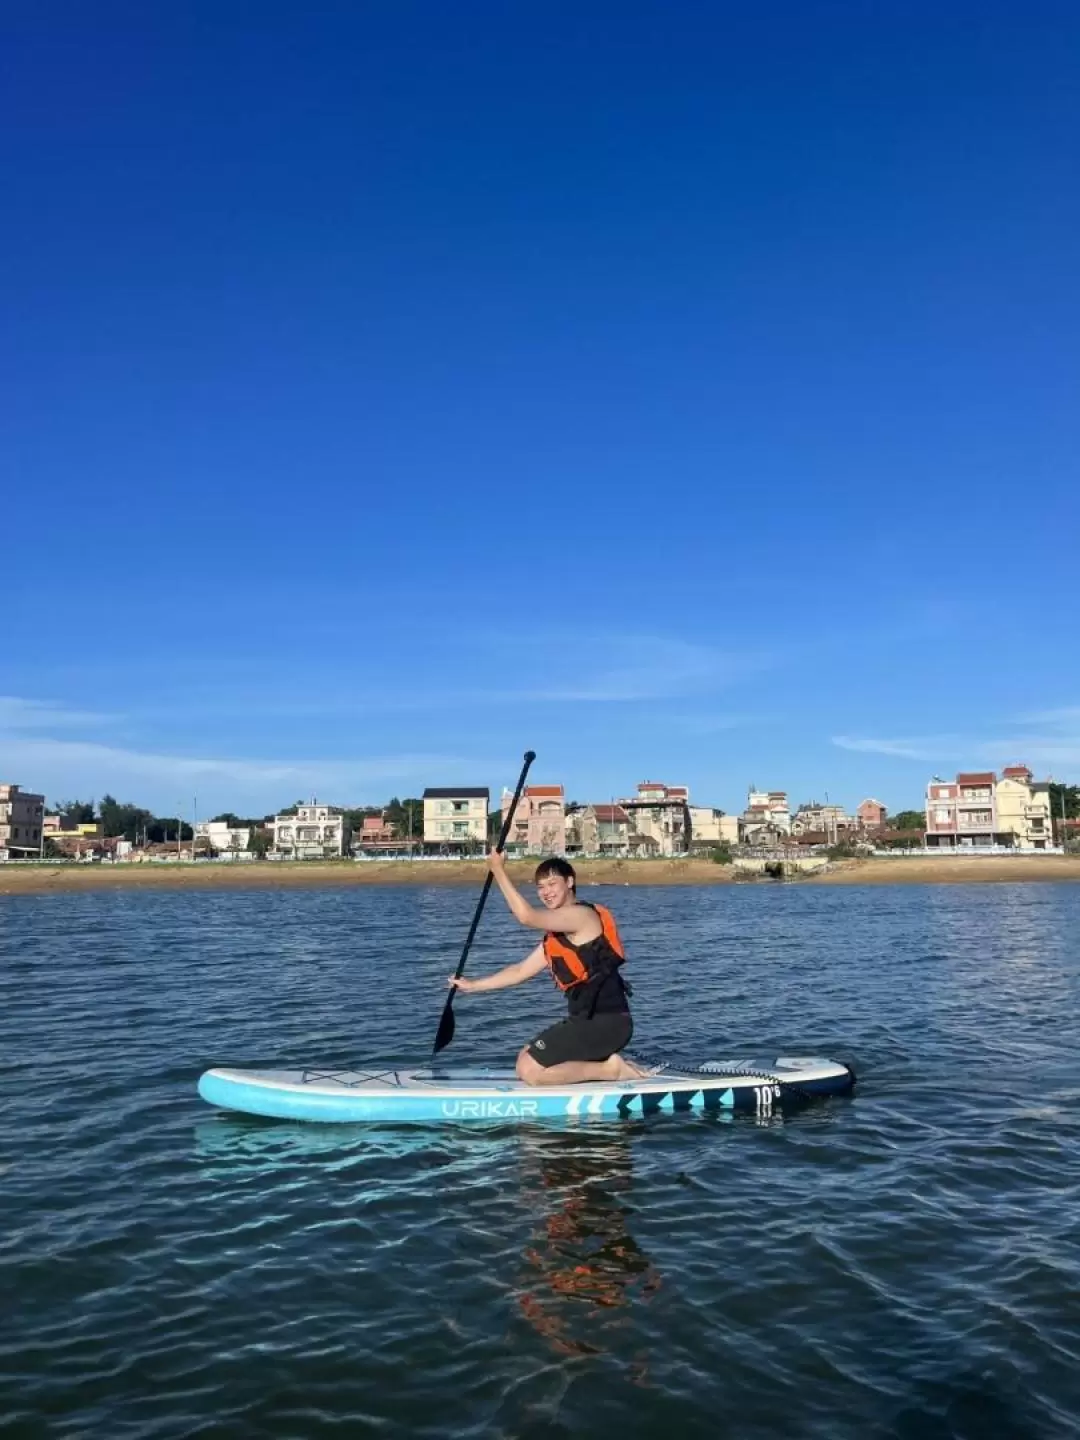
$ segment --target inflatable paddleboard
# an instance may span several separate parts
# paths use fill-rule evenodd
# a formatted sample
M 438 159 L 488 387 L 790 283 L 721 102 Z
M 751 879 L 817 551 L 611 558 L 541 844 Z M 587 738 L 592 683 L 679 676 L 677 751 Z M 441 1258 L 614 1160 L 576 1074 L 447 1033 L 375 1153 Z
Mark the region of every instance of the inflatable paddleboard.
M 197 1090 L 206 1102 L 229 1110 L 284 1119 L 344 1123 L 512 1121 L 573 1117 L 638 1117 L 664 1111 L 746 1111 L 770 1115 L 788 1103 L 847 1093 L 854 1088 L 855 1074 L 849 1066 L 822 1058 L 780 1058 L 767 1067 L 755 1068 L 753 1062 L 733 1061 L 713 1062 L 695 1069 L 666 1068 L 641 1080 L 581 1084 L 562 1087 L 529 1087 L 510 1071 L 429 1068 L 408 1070 L 254 1070 L 214 1068 L 202 1074 Z

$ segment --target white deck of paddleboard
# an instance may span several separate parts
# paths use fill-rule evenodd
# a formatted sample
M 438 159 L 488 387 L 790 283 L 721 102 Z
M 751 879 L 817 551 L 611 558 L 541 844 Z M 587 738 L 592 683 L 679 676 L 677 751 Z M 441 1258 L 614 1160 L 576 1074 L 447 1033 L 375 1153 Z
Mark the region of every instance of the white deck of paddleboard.
M 216 1067 L 209 1073 L 224 1080 L 278 1091 L 314 1095 L 391 1098 L 395 1095 L 426 1094 L 436 1097 L 464 1098 L 506 1093 L 580 1095 L 697 1091 L 766 1084 L 776 1079 L 795 1085 L 845 1076 L 845 1066 L 826 1059 L 785 1057 L 757 1070 L 751 1061 L 712 1062 L 693 1073 L 675 1070 L 659 1072 L 642 1078 L 619 1082 L 587 1082 L 573 1085 L 535 1087 L 527 1085 L 510 1070 L 462 1070 L 403 1069 L 369 1070 L 308 1069 L 252 1070 Z

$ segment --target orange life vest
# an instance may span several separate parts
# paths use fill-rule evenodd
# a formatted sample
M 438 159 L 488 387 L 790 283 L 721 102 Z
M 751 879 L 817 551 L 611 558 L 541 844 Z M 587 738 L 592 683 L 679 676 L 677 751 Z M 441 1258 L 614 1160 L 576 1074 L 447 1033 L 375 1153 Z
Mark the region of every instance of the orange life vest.
M 543 948 L 552 978 L 557 986 L 564 991 L 614 972 L 625 960 L 625 954 L 614 919 L 605 906 L 589 905 L 597 913 L 602 925 L 601 935 L 580 945 L 573 944 L 566 935 L 558 932 L 546 932 L 543 944 Z M 578 901 L 582 905 L 590 902 Z

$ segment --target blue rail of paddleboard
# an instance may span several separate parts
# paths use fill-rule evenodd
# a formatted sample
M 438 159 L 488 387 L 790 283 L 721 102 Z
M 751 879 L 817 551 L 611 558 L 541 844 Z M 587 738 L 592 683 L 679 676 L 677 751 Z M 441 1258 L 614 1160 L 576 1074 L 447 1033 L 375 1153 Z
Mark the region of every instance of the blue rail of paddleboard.
M 704 1084 L 699 1089 L 634 1091 L 626 1088 L 547 1093 L 542 1089 L 476 1096 L 398 1089 L 383 1095 L 321 1091 L 252 1083 L 207 1071 L 200 1079 L 199 1094 L 209 1103 L 226 1109 L 277 1118 L 331 1122 L 409 1122 L 543 1119 L 568 1117 L 617 1117 L 676 1111 L 745 1110 L 769 1112 L 783 1103 L 784 1097 L 778 1087 L 741 1081 Z M 850 1075 L 800 1085 L 801 1094 L 835 1095 L 851 1088 Z

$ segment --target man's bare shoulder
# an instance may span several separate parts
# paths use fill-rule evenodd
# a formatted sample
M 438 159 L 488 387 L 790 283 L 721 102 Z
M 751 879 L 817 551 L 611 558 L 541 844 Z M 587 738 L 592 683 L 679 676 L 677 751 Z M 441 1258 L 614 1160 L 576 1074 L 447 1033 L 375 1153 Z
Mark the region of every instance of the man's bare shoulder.
M 576 901 L 552 913 L 552 929 L 561 932 L 576 933 L 582 930 L 595 929 L 598 934 L 602 929 L 600 918 L 594 908 L 580 901 Z

